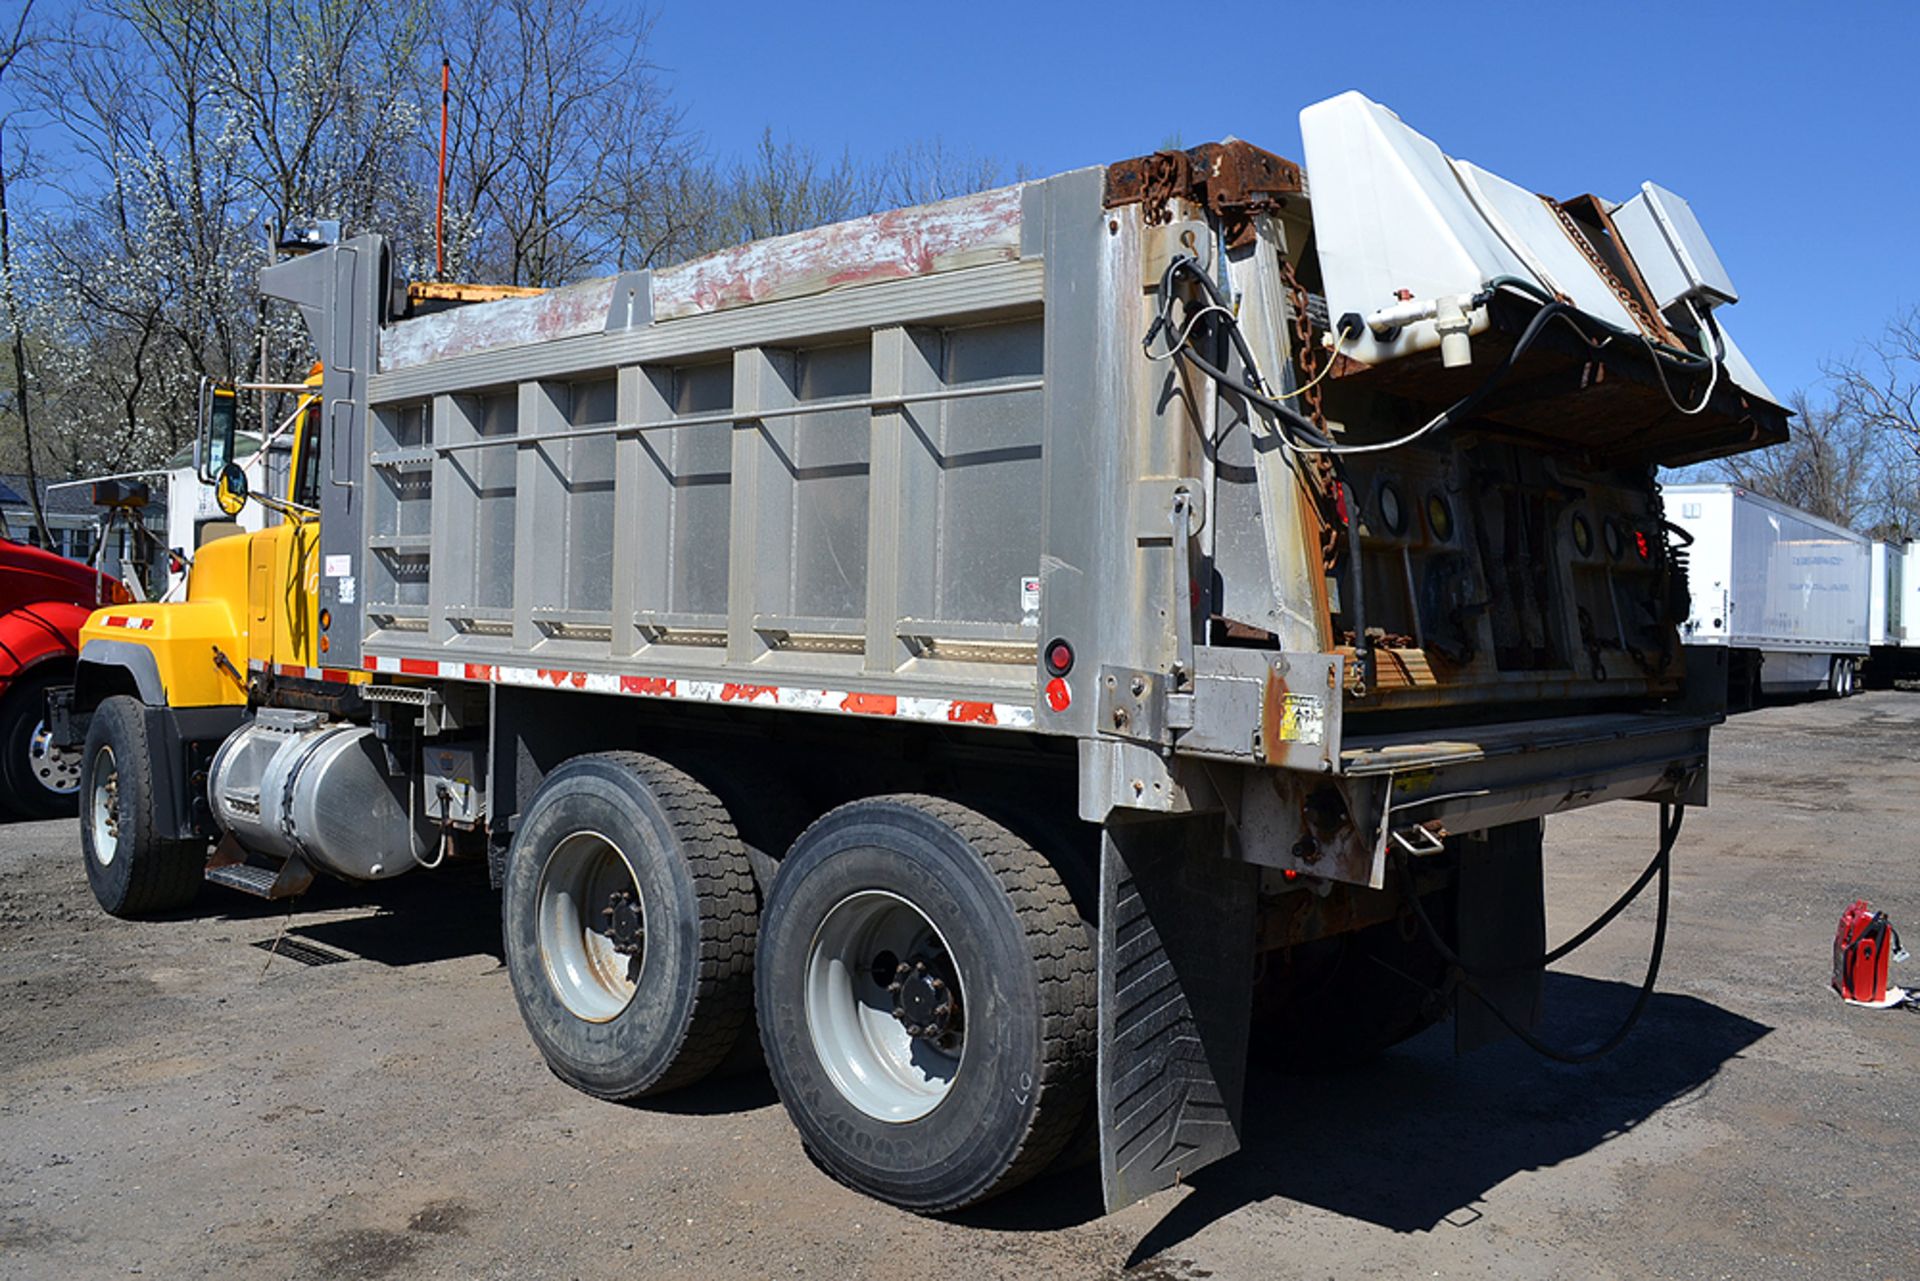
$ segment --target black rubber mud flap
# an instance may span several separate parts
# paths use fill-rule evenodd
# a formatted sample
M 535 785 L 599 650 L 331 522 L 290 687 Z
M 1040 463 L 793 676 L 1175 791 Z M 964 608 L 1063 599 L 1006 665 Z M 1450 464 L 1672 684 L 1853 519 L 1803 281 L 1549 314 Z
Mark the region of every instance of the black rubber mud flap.
M 1176 1182 L 1238 1150 L 1247 1059 L 1252 979 L 1257 870 L 1222 858 L 1218 818 L 1111 823 L 1103 833 L 1098 967 L 1100 1156 L 1104 1196 L 1109 1213 Z
M 1456 951 L 1476 977 L 1476 987 L 1517 1024 L 1532 1031 L 1539 1019 L 1544 972 L 1536 963 L 1546 950 L 1542 859 L 1543 824 L 1534 820 L 1500 826 L 1458 841 L 1458 876 L 1456 896 Z M 1458 987 L 1455 993 L 1455 1047 L 1458 1054 L 1508 1039 L 1511 1035 L 1480 998 Z

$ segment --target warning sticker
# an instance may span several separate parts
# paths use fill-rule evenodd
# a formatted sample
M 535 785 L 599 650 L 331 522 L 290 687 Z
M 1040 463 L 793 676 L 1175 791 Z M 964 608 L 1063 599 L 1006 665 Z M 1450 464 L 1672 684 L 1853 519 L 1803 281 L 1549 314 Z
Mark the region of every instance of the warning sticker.
M 1037 625 L 1040 605 L 1041 588 L 1039 576 L 1027 576 L 1020 579 L 1020 603 L 1023 625 Z
M 330 554 L 324 557 L 324 576 L 331 578 L 339 578 L 352 574 L 351 556 L 347 554 Z
M 1323 698 L 1315 695 L 1288 693 L 1282 695 L 1277 737 L 1280 741 L 1291 743 L 1318 744 L 1323 741 L 1325 729 L 1325 708 Z

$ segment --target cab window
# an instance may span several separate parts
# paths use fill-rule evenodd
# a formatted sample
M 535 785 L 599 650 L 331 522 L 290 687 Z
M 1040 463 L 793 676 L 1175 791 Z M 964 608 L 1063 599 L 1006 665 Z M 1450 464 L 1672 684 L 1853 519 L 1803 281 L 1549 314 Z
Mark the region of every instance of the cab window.
M 320 505 L 320 492 L 318 463 L 321 422 L 320 405 L 316 402 L 309 405 L 303 413 L 296 446 L 295 486 L 292 501 L 298 505 L 317 510 Z

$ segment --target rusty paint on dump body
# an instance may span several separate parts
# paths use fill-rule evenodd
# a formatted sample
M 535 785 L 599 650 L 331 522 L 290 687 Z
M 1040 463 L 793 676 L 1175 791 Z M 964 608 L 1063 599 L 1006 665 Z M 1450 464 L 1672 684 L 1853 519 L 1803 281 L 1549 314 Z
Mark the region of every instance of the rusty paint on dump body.
M 390 371 L 470 354 L 532 344 L 604 330 L 613 297 L 614 278 L 601 278 L 527 297 L 512 297 L 466 306 L 392 323 L 380 329 L 380 369 Z
M 752 242 L 654 273 L 652 284 L 653 317 L 664 320 L 856 285 L 928 275 L 945 270 L 1018 258 L 1023 188 L 1014 186 L 921 206 L 888 211 L 803 232 Z

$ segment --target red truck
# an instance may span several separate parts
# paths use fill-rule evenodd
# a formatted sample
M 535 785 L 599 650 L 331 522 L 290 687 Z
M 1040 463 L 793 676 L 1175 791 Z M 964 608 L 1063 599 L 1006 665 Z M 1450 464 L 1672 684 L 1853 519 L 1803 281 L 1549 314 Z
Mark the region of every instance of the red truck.
M 131 595 L 120 582 L 86 565 L 31 546 L 0 538 L 0 812 L 33 819 L 73 814 L 79 775 L 79 753 L 54 747 L 47 732 L 44 705 L 47 688 L 71 683 L 80 628 L 95 607 L 131 601 Z

